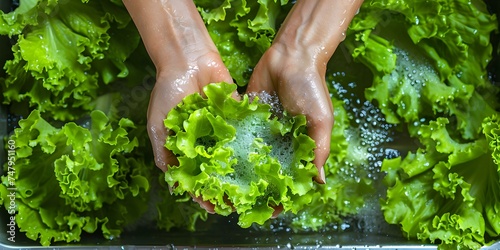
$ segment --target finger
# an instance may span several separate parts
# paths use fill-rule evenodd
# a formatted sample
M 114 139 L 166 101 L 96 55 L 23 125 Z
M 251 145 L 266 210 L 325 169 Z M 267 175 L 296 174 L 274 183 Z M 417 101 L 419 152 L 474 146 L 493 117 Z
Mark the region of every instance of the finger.
M 172 162 L 175 157 L 173 154 L 164 147 L 166 135 L 166 129 L 162 128 L 155 125 L 148 125 L 148 133 L 151 143 L 153 151 L 155 163 L 157 167 L 161 169 L 163 172 L 167 171 L 167 166 L 168 162 Z
M 221 68 L 223 69 L 219 69 L 218 73 L 214 74 L 216 75 L 211 77 L 214 79 L 209 82 L 225 82 L 231 84 L 235 84 L 233 79 L 230 74 L 229 70 L 228 70 L 225 66 Z M 237 91 L 236 89 L 232 94 L 232 98 L 239 101 L 240 99 L 241 101 L 241 97 Z
M 230 73 L 226 66 L 222 63 L 222 59 L 218 58 L 211 58 L 206 65 L 210 74 L 199 74 L 197 80 L 197 84 L 199 87 L 199 93 L 203 96 L 201 97 L 207 98 L 203 90 L 204 86 L 213 83 L 218 83 L 223 82 L 231 84 L 234 84 L 234 81 L 230 74 Z M 240 97 L 237 91 L 232 92 L 232 98 L 236 100 L 240 100 Z
M 274 93 L 274 90 L 271 79 L 268 72 L 264 70 L 261 68 L 259 63 L 255 68 L 249 80 L 249 82 L 247 86 L 246 93 L 258 93 L 264 91 L 271 94 Z
M 208 76 L 203 74 L 199 76 L 202 78 L 198 80 L 201 82 L 206 84 L 214 82 L 219 82 L 234 83 L 230 73 L 229 71 L 222 61 L 222 60 L 218 54 L 217 57 L 213 58 L 209 58 L 211 59 L 205 64 L 208 66 L 208 72 L 212 73 L 208 75 L 210 79 L 202 79 Z
M 147 128 L 153 151 L 155 163 L 157 167 L 163 171 L 167 171 L 168 165 L 178 165 L 177 159 L 172 152 L 165 148 L 165 144 L 168 132 L 164 125 L 164 120 L 168 111 L 164 111 L 159 107 L 166 107 L 166 105 L 168 109 L 168 104 L 163 103 L 164 98 L 158 98 L 155 91 L 154 93 L 153 91 L 151 100 L 148 109 L 148 121 Z
M 283 210 L 284 209 L 282 204 L 277 205 L 279 206 L 274 207 L 274 210 L 271 217 L 273 219 L 277 218 L 279 215 Z
M 316 147 L 314 151 L 315 155 L 315 159 L 313 161 L 318 170 L 318 176 L 316 176 L 315 181 L 321 184 L 326 183 L 325 173 L 323 167 L 329 155 L 330 151 L 330 146 L 331 134 L 333 126 L 333 113 L 326 113 L 321 116 L 310 120 L 308 127 L 308 135 L 316 142 Z
M 236 89 L 232 94 L 231 97 L 236 100 L 239 101 L 241 101 L 241 96 Z
M 238 92 L 237 89 L 232 93 L 231 97 L 236 100 L 239 101 L 241 101 L 241 96 Z M 236 83 L 230 82 L 227 83 L 234 84 Z
M 215 205 L 208 201 L 202 200 L 204 199 L 200 196 L 198 196 L 196 197 L 191 194 L 193 201 L 197 202 L 199 205 L 209 213 L 211 214 L 215 214 Z

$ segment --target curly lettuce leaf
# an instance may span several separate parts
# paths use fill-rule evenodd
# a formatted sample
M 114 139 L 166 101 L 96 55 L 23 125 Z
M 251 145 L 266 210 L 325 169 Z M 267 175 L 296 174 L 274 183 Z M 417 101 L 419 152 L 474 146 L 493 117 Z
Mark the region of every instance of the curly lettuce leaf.
M 57 5 L 57 1 L 46 1 L 41 5 L 39 0 L 24 0 L 19 6 L 16 10 L 10 13 L 4 13 L 0 12 L 0 34 L 5 35 L 12 36 L 16 35 L 21 34 L 26 26 L 35 25 L 38 23 L 38 20 L 45 17 L 51 13 Z
M 489 14 L 483 1 L 450 1 L 444 0 L 425 2 L 411 0 L 399 1 L 373 0 L 364 3 L 360 11 L 351 24 L 345 44 L 355 60 L 367 66 L 373 75 L 373 83 L 365 90 L 365 97 L 379 106 L 388 122 L 406 127 L 410 137 L 419 141 L 417 148 L 398 158 L 384 161 L 381 169 L 387 173 L 385 183 L 388 187 L 387 196 L 382 202 L 385 219 L 392 224 L 399 224 L 406 237 L 437 243 L 442 248 L 463 248 L 478 249 L 498 235 L 498 220 L 493 216 L 498 210 L 498 167 L 486 140 L 485 119 L 496 116 L 498 105 L 497 94 L 499 89 L 488 80 L 487 68 L 492 56 L 491 33 L 498 29 L 497 16 Z
M 208 212 L 197 204 L 192 202 L 192 197 L 186 193 L 182 195 L 174 195 L 169 192 L 169 188 L 165 180 L 164 174 L 159 175 L 159 195 L 161 199 L 156 205 L 158 213 L 157 225 L 159 229 L 163 229 L 167 231 L 177 228 L 185 229 L 189 231 L 197 231 L 199 228 L 199 222 L 208 220 Z
M 20 2 L 20 7 L 9 13 L 0 13 L 0 27 L 6 27 L 0 30 L 1 35 L 16 36 L 16 42 L 12 47 L 14 58 L 6 62 L 4 68 L 8 76 L 0 82 L 3 90 L 4 104 L 26 104 L 41 111 L 54 119 L 66 121 L 78 119 L 87 112 L 93 109 L 93 99 L 102 94 L 103 86 L 120 78 L 126 77 L 129 72 L 125 61 L 137 47 L 139 43 L 139 35 L 124 7 L 119 7 L 108 1 L 54 1 L 44 0 L 30 1 L 26 0 Z M 73 11 L 78 9 L 77 13 Z
M 265 50 L 270 46 L 279 26 L 293 4 L 287 0 L 261 0 L 257 1 L 237 0 L 214 1 L 196 0 L 195 2 L 211 36 L 217 47 L 225 64 L 238 85 L 245 86 L 248 82 L 252 70 Z
M 352 53 L 354 58 L 369 67 L 374 75 L 373 85 L 366 90 L 366 98 L 377 102 L 389 121 L 393 123 L 406 123 L 412 126 L 433 117 L 441 116 L 455 117 L 457 130 L 461 133 L 464 139 L 474 139 L 480 131 L 482 119 L 494 113 L 494 109 L 497 105 L 495 95 L 498 91 L 488 80 L 486 67 L 491 58 L 492 46 L 489 41 L 490 33 L 497 29 L 498 24 L 495 16 L 488 13 L 483 1 L 435 1 L 427 3 L 412 0 L 398 1 L 372 0 L 363 5 L 360 12 L 354 19 L 350 27 L 346 44 Z M 478 110 L 481 117 L 477 117 Z M 416 131 L 415 127 L 409 131 Z
M 190 193 L 214 204 L 216 213 L 223 215 L 229 215 L 234 211 L 239 214 L 239 226 L 246 228 L 253 223 L 262 224 L 271 217 L 275 206 L 282 206 L 285 211 L 299 212 L 310 200 L 306 194 L 313 188 L 312 178 L 316 175 L 317 170 L 311 162 L 313 158 L 314 141 L 306 135 L 306 121 L 304 116 L 289 117 L 286 113 L 280 118 L 271 116 L 270 105 L 259 103 L 257 97 L 251 102 L 246 94 L 240 102 L 231 97 L 237 86 L 232 84 L 221 83 L 208 85 L 204 89 L 207 98 L 202 98 L 200 94 L 194 94 L 187 97 L 172 111 L 167 116 L 164 125 L 175 134 L 167 138 L 166 147 L 178 156 L 179 166 L 170 166 L 164 178 L 173 189 L 174 194 Z
M 16 141 L 16 167 L 15 176 L 17 191 L 16 196 L 17 212 L 16 221 L 21 232 L 26 233 L 27 237 L 46 246 L 58 241 L 70 242 L 79 240 L 83 232 L 94 233 L 99 229 L 106 238 L 117 237 L 126 225 L 138 219 L 147 207 L 151 166 L 144 161 L 140 153 L 132 151 L 138 147 L 138 139 L 131 136 L 136 128 L 130 120 L 111 121 L 100 111 L 92 111 L 89 124 L 83 127 L 71 122 L 60 128 L 55 127 L 41 117 L 39 111 L 35 110 L 25 119 L 21 120 L 11 139 Z M 4 186 L 8 186 L 8 178 L 3 175 L 2 180 Z M 1 196 L 6 197 L 7 193 L 2 192 Z
M 470 142 L 464 142 L 454 139 L 453 133 L 448 130 L 449 121 L 445 118 L 440 118 L 436 121 L 420 127 L 419 131 L 421 143 L 425 145 L 425 149 L 420 149 L 415 153 L 410 153 L 407 157 L 384 161 L 382 169 L 392 174 L 387 175 L 386 181 L 389 186 L 386 199 L 382 206 L 387 222 L 394 224 L 401 224 L 402 229 L 408 237 L 439 242 L 441 247 L 466 247 L 470 249 L 478 249 L 500 233 L 498 214 L 500 202 L 500 167 L 496 158 L 498 158 L 495 140 L 499 122 L 498 115 L 483 120 L 483 137 Z
M 486 232 L 493 237 L 500 237 L 500 217 L 497 215 L 500 214 L 500 152 L 498 147 L 500 139 L 500 118 L 497 114 L 490 117 L 486 118 L 482 125 L 484 133 L 493 162 L 497 167 L 495 174 L 494 168 L 489 159 L 485 159 L 486 162 L 491 164 L 490 173 L 487 180 L 488 184 L 482 187 L 482 190 L 477 191 L 477 193 L 481 192 L 490 194 L 482 196 L 482 202 L 485 203 L 484 210 L 486 214 L 486 224 L 487 222 Z M 474 177 L 479 179 L 484 176 L 475 175 Z

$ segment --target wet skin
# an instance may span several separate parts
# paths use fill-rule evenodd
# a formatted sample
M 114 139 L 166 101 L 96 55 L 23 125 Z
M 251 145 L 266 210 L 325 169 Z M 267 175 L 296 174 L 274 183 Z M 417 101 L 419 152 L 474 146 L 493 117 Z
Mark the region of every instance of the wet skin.
M 292 114 L 305 114 L 308 120 L 308 133 L 316 142 L 314 163 L 318 169 L 318 176 L 314 179 L 319 183 L 326 183 L 323 166 L 329 154 L 331 130 L 333 126 L 333 110 L 325 79 L 326 65 L 339 44 L 345 38 L 345 32 L 352 18 L 361 5 L 362 0 L 298 0 L 286 18 L 271 46 L 264 54 L 256 66 L 250 79 L 247 92 L 265 92 L 277 94 L 286 111 Z M 148 110 L 148 132 L 154 152 L 156 165 L 163 171 L 167 171 L 169 165 L 178 165 L 177 158 L 163 146 L 168 133 L 162 122 L 170 110 L 176 106 L 185 96 L 194 93 L 200 93 L 205 85 L 215 82 L 225 82 L 232 83 L 232 79 L 206 29 L 193 1 L 161 0 L 140 1 L 136 0 L 123 0 L 126 7 L 139 31 L 148 52 L 156 68 L 157 75 Z M 213 205 L 197 196 L 193 199 L 208 211 L 213 213 Z M 278 206 L 275 216 L 281 211 Z

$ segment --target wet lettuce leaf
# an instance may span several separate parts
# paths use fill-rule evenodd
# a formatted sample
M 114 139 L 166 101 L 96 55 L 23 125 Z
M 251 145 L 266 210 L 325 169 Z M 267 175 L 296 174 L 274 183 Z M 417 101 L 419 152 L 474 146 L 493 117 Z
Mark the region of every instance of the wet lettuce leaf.
M 427 2 L 409 0 L 399 1 L 372 0 L 365 3 L 351 24 L 345 44 L 355 60 L 367 66 L 373 75 L 373 84 L 365 90 L 365 97 L 378 105 L 390 123 L 398 125 L 418 142 L 415 149 L 395 159 L 385 159 L 381 169 L 387 173 L 385 181 L 388 188 L 386 197 L 382 199 L 381 204 L 387 222 L 400 225 L 405 236 L 437 244 L 443 249 L 478 249 L 498 237 L 498 197 L 500 182 L 495 143 L 491 143 L 498 120 L 498 87 L 491 83 L 487 70 L 493 51 L 489 36 L 499 28 L 496 16 L 489 13 L 483 1 L 448 1 L 444 0 Z
M 59 128 L 52 125 L 40 116 L 40 112 L 35 110 L 27 118 L 20 121 L 19 126 L 10 139 L 16 142 L 14 176 L 16 191 L 16 221 L 19 228 L 30 239 L 37 241 L 46 246 L 59 241 L 68 242 L 79 241 L 83 232 L 92 233 L 101 232 L 106 239 L 119 236 L 125 226 L 137 220 L 147 208 L 148 193 L 150 188 L 149 180 L 154 167 L 146 162 L 140 151 L 134 151 L 139 145 L 139 140 L 134 136 L 136 127 L 129 119 L 124 118 L 117 121 L 110 121 L 102 111 L 92 111 L 88 124 L 80 125 L 70 122 Z M 11 187 L 9 175 L 1 177 L 3 187 Z M 2 199 L 7 200 L 8 190 L 1 188 Z M 4 203 L 7 210 L 8 204 Z
M 405 157 L 385 161 L 382 167 L 386 172 L 394 172 L 385 179 L 389 187 L 383 207 L 385 216 L 389 223 L 400 224 L 407 237 L 416 237 L 420 239 L 428 239 L 432 242 L 440 242 L 440 246 L 444 248 L 465 247 L 469 249 L 477 249 L 488 243 L 492 239 L 500 235 L 500 221 L 498 217 L 500 205 L 500 168 L 498 164 L 497 136 L 499 123 L 498 114 L 485 118 L 482 128 L 483 138 L 469 142 L 460 142 L 453 138 L 447 128 L 449 121 L 445 118 L 441 118 L 419 128 L 421 143 L 426 146 Z
M 475 139 L 480 130 L 483 118 L 494 113 L 497 103 L 495 95 L 498 91 L 489 80 L 486 67 L 492 57 L 492 46 L 490 42 L 490 34 L 497 29 L 498 24 L 495 16 L 488 13 L 484 2 L 477 0 L 472 4 L 468 1 L 434 1 L 429 4 L 417 1 L 373 1 L 365 3 L 349 28 L 350 36 L 346 43 L 354 58 L 370 68 L 374 76 L 373 85 L 365 91 L 367 99 L 378 102 L 380 107 L 391 123 L 404 122 L 417 127 L 423 121 L 442 116 L 455 116 L 457 129 L 465 139 Z
M 14 110 L 27 106 L 21 128 L 15 133 L 19 163 L 18 225 L 29 237 L 42 243 L 78 241 L 83 232 L 102 232 L 107 239 L 116 236 L 143 212 L 150 196 L 152 164 L 147 134 L 142 126 L 146 121 L 139 109 L 145 110 L 147 99 L 137 97 L 153 86 L 143 84 L 145 74 L 153 75 L 144 64 L 148 58 L 128 14 L 119 0 L 21 0 L 19 8 L 9 13 L 0 13 L 0 35 L 9 36 L 13 43 L 12 58 L 3 66 L 7 77 L 0 79 L 4 103 Z M 381 204 L 387 222 L 400 225 L 405 236 L 437 244 L 442 248 L 478 248 L 499 239 L 499 223 L 498 114 L 498 88 L 490 82 L 486 69 L 493 52 L 489 35 L 497 30 L 498 21 L 481 0 L 441 0 L 431 1 L 409 0 L 366 0 L 351 24 L 332 64 L 365 65 L 363 73 L 349 73 L 370 80 L 363 95 L 384 114 L 384 118 L 417 144 L 399 158 L 387 157 L 382 166 L 388 191 Z M 367 170 L 366 145 L 356 139 L 358 131 L 346 102 L 331 89 L 335 110 L 335 128 L 332 132 L 331 154 L 326 165 L 327 185 L 316 185 L 310 180 L 317 172 L 311 164 L 313 143 L 304 133 L 306 121 L 301 117 L 274 116 L 267 106 L 256 100 L 235 101 L 229 97 L 236 87 L 221 84 L 208 87 L 207 98 L 191 95 L 165 122 L 176 134 L 165 145 L 180 156 L 180 165 L 160 177 L 175 189 L 171 196 L 163 182 L 158 209 L 158 227 L 169 230 L 175 228 L 196 229 L 198 221 L 207 219 L 207 214 L 191 201 L 187 192 L 203 196 L 215 204 L 217 213 L 227 215 L 236 210 L 242 227 L 268 222 L 273 206 L 282 205 L 293 229 L 319 231 L 356 213 L 365 207 L 367 196 L 373 195 L 375 182 Z M 212 38 L 238 86 L 245 86 L 257 61 L 271 43 L 276 31 L 294 2 L 283 0 L 224 0 L 216 1 L 194 0 Z M 0 202 L 7 206 L 8 178 L 4 175 L 0 189 Z M 292 145 L 276 154 L 276 145 L 267 142 L 284 135 L 281 146 Z M 292 151 L 296 154 L 286 160 L 276 160 Z M 272 132 L 266 133 L 252 131 L 260 127 Z M 252 168 L 234 167 L 243 162 Z
M 0 35 L 7 35 L 13 39 L 14 43 L 12 47 L 13 59 L 7 61 L 3 67 L 8 76 L 4 79 L 0 79 L 0 84 L 3 95 L 3 104 L 22 105 L 37 109 L 54 119 L 65 121 L 75 120 L 94 109 L 94 99 L 103 94 L 104 86 L 118 79 L 128 77 L 129 71 L 126 60 L 139 45 L 140 37 L 125 8 L 109 1 L 25 0 L 21 0 L 18 8 L 8 13 L 0 13 Z
M 257 1 L 237 0 L 210 1 L 204 0 L 194 0 L 212 39 L 215 43 L 220 54 L 232 77 L 239 86 L 245 86 L 248 82 L 253 68 L 257 63 L 261 56 L 270 46 L 279 26 L 293 4 L 290 0 L 261 0 Z
M 173 194 L 183 194 L 188 192 L 195 196 L 199 196 L 215 205 L 215 212 L 222 215 L 229 215 L 234 211 L 239 214 L 239 226 L 246 228 L 254 223 L 261 224 L 270 219 L 274 210 L 273 207 L 282 206 L 284 211 L 291 211 L 295 213 L 311 201 L 307 193 L 314 185 L 312 179 L 318 172 L 311 162 L 314 157 L 313 150 L 315 146 L 314 141 L 306 135 L 306 121 L 304 116 L 291 117 L 285 113 L 273 115 L 268 104 L 259 103 L 257 96 L 251 102 L 246 94 L 240 102 L 231 97 L 237 86 L 233 84 L 221 83 L 212 83 L 203 89 L 206 99 L 197 93 L 184 98 L 183 102 L 170 112 L 165 120 L 165 126 L 174 134 L 166 139 L 166 147 L 178 156 L 179 166 L 170 166 L 165 175 L 165 180 L 173 189 Z
M 165 174 L 160 174 L 158 180 L 159 187 L 154 192 L 158 192 L 160 199 L 156 204 L 156 208 L 158 211 L 158 216 L 156 220 L 156 224 L 159 229 L 169 231 L 177 229 L 181 229 L 193 232 L 195 231 L 199 231 L 201 227 L 205 227 L 211 223 L 205 223 L 208 219 L 208 212 L 196 203 L 192 201 L 192 197 L 187 193 L 180 195 L 171 194 L 168 186 L 165 180 Z
M 304 196 L 311 200 L 308 206 L 305 207 L 296 214 L 283 214 L 277 222 L 288 226 L 295 232 L 314 231 L 335 231 L 335 228 L 340 228 L 343 223 L 346 223 L 347 218 L 355 217 L 363 208 L 367 200 L 372 196 L 376 196 L 376 188 L 374 184 L 374 177 L 370 167 L 374 162 L 370 161 L 373 154 L 368 152 L 372 146 L 362 138 L 362 128 L 357 126 L 351 114 L 346 109 L 346 104 L 342 101 L 332 96 L 332 101 L 334 105 L 335 122 L 332 132 L 330 151 L 327 161 L 324 166 L 327 183 L 323 185 L 316 185 Z

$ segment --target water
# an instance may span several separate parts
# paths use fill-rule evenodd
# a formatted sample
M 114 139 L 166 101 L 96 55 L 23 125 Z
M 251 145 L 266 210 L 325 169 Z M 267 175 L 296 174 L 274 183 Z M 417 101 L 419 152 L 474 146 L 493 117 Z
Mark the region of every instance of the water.
M 351 126 L 344 133 L 349 146 L 348 151 L 354 155 L 347 157 L 345 165 L 351 168 L 345 171 L 351 171 L 357 168 L 361 165 L 361 168 L 368 171 L 369 177 L 376 181 L 379 178 L 381 161 L 385 158 L 394 158 L 400 156 L 399 150 L 388 147 L 388 144 L 394 142 L 395 132 L 395 125 L 387 123 L 384 116 L 381 112 L 375 105 L 359 96 L 359 85 L 354 82 L 343 82 L 346 76 L 346 72 L 336 72 L 332 74 L 332 79 L 330 83 L 333 90 L 332 97 L 343 101 L 345 110 L 347 111 L 348 118 L 351 122 Z

